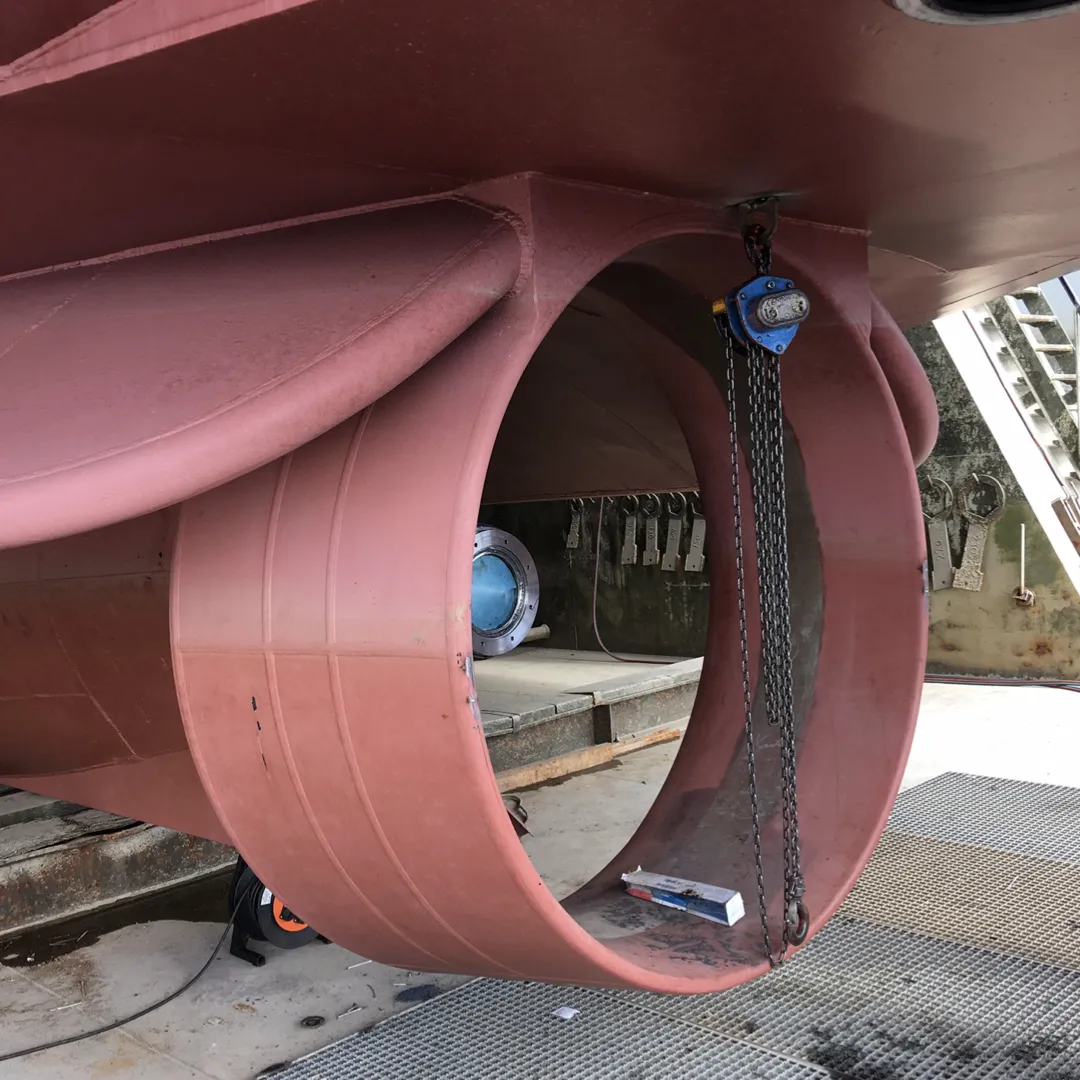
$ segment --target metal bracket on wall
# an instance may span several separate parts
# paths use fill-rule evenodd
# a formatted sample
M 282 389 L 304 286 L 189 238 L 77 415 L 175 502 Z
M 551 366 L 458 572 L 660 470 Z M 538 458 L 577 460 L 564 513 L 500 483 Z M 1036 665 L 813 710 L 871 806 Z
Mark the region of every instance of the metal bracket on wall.
M 660 561 L 659 538 L 659 515 L 662 509 L 660 500 L 656 494 L 648 494 L 642 497 L 641 511 L 645 521 L 645 543 L 642 564 L 646 566 L 656 565 Z
M 566 541 L 566 548 L 571 551 L 580 547 L 581 525 L 584 503 L 582 499 L 576 498 L 570 502 L 571 512 L 570 523 Z
M 680 553 L 683 524 L 683 516 L 687 508 L 687 500 L 685 495 L 676 491 L 668 496 L 666 507 L 668 518 L 666 543 L 661 566 L 662 570 L 672 572 L 678 570 L 680 565 Z
M 954 573 L 951 544 L 948 527 L 948 520 L 952 513 L 954 501 L 952 489 L 945 481 L 938 477 L 929 477 L 928 481 L 931 486 L 941 497 L 941 505 L 935 510 L 924 510 L 927 531 L 928 551 L 930 558 L 930 579 L 932 590 L 937 591 L 949 588 L 953 585 Z
M 621 552 L 621 565 L 636 565 L 638 558 L 637 531 L 640 502 L 637 496 L 632 495 L 623 497 L 621 508 L 624 524 L 623 540 Z
M 968 521 L 968 527 L 961 567 L 954 573 L 953 588 L 971 591 L 981 591 L 984 578 L 982 567 L 991 524 L 1001 516 L 1006 504 L 1006 498 L 1003 486 L 995 477 L 984 475 L 974 475 L 963 485 L 959 507 L 961 515 Z M 979 489 L 990 489 L 995 497 L 986 513 L 979 513 L 974 507 L 973 499 Z
M 695 492 L 691 495 L 689 503 L 692 520 L 688 552 L 685 560 L 684 567 L 686 571 L 699 573 L 704 570 L 705 562 L 704 548 L 706 532 L 706 523 L 699 493 Z

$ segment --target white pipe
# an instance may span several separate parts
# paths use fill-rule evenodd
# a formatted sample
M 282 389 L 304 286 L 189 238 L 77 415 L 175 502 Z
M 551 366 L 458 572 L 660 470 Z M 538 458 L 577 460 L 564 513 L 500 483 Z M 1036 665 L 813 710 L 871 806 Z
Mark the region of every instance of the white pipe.
M 1026 595 L 1026 525 L 1021 522 L 1020 529 L 1021 548 L 1020 555 L 1020 592 L 1022 597 Z

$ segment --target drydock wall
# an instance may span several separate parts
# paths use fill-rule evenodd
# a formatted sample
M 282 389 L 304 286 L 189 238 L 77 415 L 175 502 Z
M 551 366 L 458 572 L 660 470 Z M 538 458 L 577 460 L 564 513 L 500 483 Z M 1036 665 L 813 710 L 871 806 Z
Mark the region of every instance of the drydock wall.
M 1006 676 L 1080 678 L 1080 600 L 933 326 L 911 330 L 907 336 L 924 364 L 938 399 L 941 418 L 940 435 L 934 452 L 919 472 L 921 480 L 938 476 L 955 489 L 972 473 L 995 475 L 1005 487 L 1009 504 L 991 530 L 984 561 L 985 578 L 981 592 L 948 589 L 931 593 L 928 670 L 937 673 L 997 674 Z M 620 564 L 623 522 L 619 501 L 606 503 L 601 538 L 597 605 L 599 626 L 606 645 L 616 651 L 695 657 L 704 651 L 709 595 L 708 573 L 669 572 L 639 562 L 644 538 L 638 529 L 639 563 Z M 541 585 L 540 619 L 552 628 L 551 647 L 597 649 L 592 627 L 592 598 L 599 502 L 585 502 L 578 548 L 567 549 L 566 542 L 571 516 L 570 503 L 560 501 L 484 507 L 483 519 L 510 531 L 524 542 L 536 559 Z M 1010 596 L 1019 583 L 1022 524 L 1026 526 L 1027 585 L 1037 594 L 1033 608 L 1019 608 Z M 955 566 L 962 560 L 965 526 L 957 513 L 949 521 Z
M 1009 502 L 990 532 L 984 564 L 985 578 L 981 592 L 948 589 L 932 592 L 928 669 L 933 672 L 991 674 L 1026 677 L 1080 677 L 1080 600 L 933 326 L 925 326 L 909 332 L 908 338 L 926 368 L 937 397 L 940 415 L 940 434 L 933 453 L 920 470 L 920 478 L 939 477 L 956 489 L 971 473 L 991 474 L 1003 482 Z M 1019 583 L 1022 524 L 1026 526 L 1026 583 L 1037 595 L 1033 608 L 1019 608 L 1010 596 Z M 954 564 L 958 566 L 962 555 L 962 531 L 960 517 L 955 513 L 950 522 Z
M 623 522 L 618 501 L 606 500 L 602 528 L 597 595 L 598 624 L 605 644 L 614 651 L 690 657 L 704 654 L 710 587 L 707 572 L 663 571 L 659 565 L 645 566 L 640 561 L 644 546 L 643 529 L 638 530 L 639 561 L 632 565 L 620 564 Z M 505 529 L 522 540 L 536 561 L 541 591 L 538 621 L 548 624 L 553 632 L 548 644 L 557 648 L 594 650 L 598 648 L 592 626 L 592 596 L 600 508 L 598 500 L 587 500 L 583 509 L 578 547 L 566 548 L 571 516 L 570 503 L 563 501 L 525 503 L 484 508 L 480 519 Z M 687 519 L 682 548 L 685 554 L 689 527 Z M 667 518 L 661 516 L 661 548 Z

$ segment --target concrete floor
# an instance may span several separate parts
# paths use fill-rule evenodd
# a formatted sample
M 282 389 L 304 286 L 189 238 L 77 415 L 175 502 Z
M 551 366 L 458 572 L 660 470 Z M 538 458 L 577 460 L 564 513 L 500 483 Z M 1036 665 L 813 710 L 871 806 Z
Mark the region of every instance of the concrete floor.
M 222 954 L 201 981 L 184 997 L 125 1029 L 0 1066 L 0 1077 L 27 1080 L 146 1078 L 165 1080 L 244 1080 L 411 1006 L 394 1000 L 403 989 L 432 983 L 444 989 L 464 981 L 366 964 L 337 946 L 316 944 L 294 952 L 275 952 L 260 970 Z M 179 986 L 201 965 L 220 933 L 220 925 L 165 920 L 127 926 L 53 961 L 20 967 L 2 964 L 19 944 L 0 948 L 0 1053 L 74 1033 L 128 1013 Z M 905 787 L 949 770 L 1080 787 L 1080 696 L 1060 690 L 927 686 Z M 532 835 L 527 841 L 528 851 L 552 888 L 562 896 L 586 879 L 620 847 L 650 803 L 675 753 L 676 744 L 663 744 L 623 758 L 615 765 L 526 793 Z M 319 1028 L 303 1028 L 300 1020 L 313 1014 L 327 1018 Z
M 1080 692 L 1038 687 L 979 687 L 929 684 L 925 687 L 919 723 L 903 782 L 905 788 L 949 771 L 1027 781 L 1080 787 Z

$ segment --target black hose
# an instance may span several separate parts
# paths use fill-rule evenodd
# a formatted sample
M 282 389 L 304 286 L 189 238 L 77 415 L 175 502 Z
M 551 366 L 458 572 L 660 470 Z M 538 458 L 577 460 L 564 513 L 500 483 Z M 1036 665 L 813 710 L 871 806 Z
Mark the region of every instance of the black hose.
M 231 915 L 218 941 L 209 957 L 203 965 L 187 982 L 167 996 L 148 1006 L 126 1017 L 85 1032 L 44 1043 L 24 1049 L 0 1055 L 0 1063 L 17 1059 L 36 1053 L 66 1045 L 109 1032 L 141 1018 L 175 1000 L 187 991 L 203 976 L 219 953 L 233 924 L 235 911 Z

